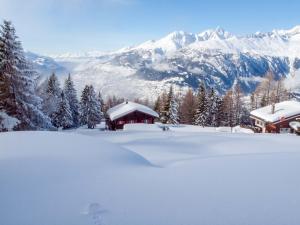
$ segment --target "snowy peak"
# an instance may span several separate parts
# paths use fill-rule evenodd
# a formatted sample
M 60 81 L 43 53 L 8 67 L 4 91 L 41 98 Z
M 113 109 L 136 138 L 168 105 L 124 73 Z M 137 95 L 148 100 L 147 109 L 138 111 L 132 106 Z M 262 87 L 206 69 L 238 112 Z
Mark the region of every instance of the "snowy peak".
M 144 43 L 133 48 L 135 50 L 139 49 L 148 50 L 155 50 L 159 49 L 166 53 L 169 52 L 173 52 L 189 46 L 192 44 L 203 41 L 214 40 L 224 40 L 235 36 L 232 34 L 220 27 L 218 27 L 215 29 L 207 30 L 199 34 L 195 34 L 182 31 L 177 31 L 173 32 L 162 38 L 156 41 L 155 40 L 151 40 Z
M 180 47 L 183 47 L 195 42 L 196 40 L 197 42 L 197 36 L 195 34 L 189 33 L 182 31 L 176 31 L 168 35 L 164 38 L 159 41 L 164 42 L 168 42 L 168 41 L 173 43 Z
M 272 34 L 273 33 L 274 33 L 284 36 L 292 36 L 300 34 L 300 25 L 298 25 L 290 29 L 286 30 L 273 30 Z
M 210 40 L 222 40 L 227 39 L 233 37 L 233 35 L 227 31 L 226 31 L 222 28 L 221 27 L 217 27 L 217 28 L 213 30 L 214 29 L 207 30 L 203 32 L 198 35 L 199 39 L 203 41 Z
M 176 31 L 169 34 L 165 37 L 156 41 L 155 40 L 151 40 L 144 43 L 133 48 L 134 49 L 153 50 L 157 50 L 157 49 L 161 50 L 166 53 L 167 52 L 172 52 L 178 50 L 191 44 L 192 43 L 196 42 L 198 40 L 197 35 L 190 33 L 189 33 L 182 31 Z

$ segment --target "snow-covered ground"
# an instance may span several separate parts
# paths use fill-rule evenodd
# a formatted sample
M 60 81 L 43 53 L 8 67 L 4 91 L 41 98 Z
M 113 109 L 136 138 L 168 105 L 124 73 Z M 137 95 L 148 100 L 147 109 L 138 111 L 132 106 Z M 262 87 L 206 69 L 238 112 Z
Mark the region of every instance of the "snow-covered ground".
M 236 128 L 234 134 L 225 129 L 203 128 L 188 126 L 171 127 L 169 131 L 164 132 L 153 127 L 147 131 L 140 126 L 117 132 L 105 132 L 97 130 L 78 129 L 77 131 L 59 132 L 18 132 L 0 133 L 0 225 L 87 225 L 91 224 L 116 225 L 252 225 L 280 225 L 285 224 L 298 225 L 300 221 L 300 181 L 299 177 L 300 165 L 300 137 L 293 135 L 246 134 L 245 130 Z

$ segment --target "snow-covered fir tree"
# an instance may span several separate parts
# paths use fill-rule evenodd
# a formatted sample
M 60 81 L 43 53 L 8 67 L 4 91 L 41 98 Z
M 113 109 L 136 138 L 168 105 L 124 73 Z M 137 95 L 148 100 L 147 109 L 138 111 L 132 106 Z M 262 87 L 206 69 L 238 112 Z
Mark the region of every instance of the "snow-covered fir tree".
M 167 123 L 176 125 L 179 124 L 179 118 L 178 111 L 179 105 L 176 99 L 173 89 L 173 88 L 171 85 L 168 95 L 168 101 L 169 105 L 168 118 Z
M 21 42 L 19 41 L 12 23 L 8 21 L 4 21 L 0 29 L 0 111 L 3 111 L 10 116 L 17 118 L 20 122 L 15 129 L 23 130 L 26 129 L 48 129 L 53 128 L 49 118 L 41 110 L 41 99 L 36 94 L 36 83 L 37 73 L 32 68 L 32 67 L 25 57 Z
M 106 107 L 101 93 L 99 90 L 98 94 L 97 99 L 99 105 L 100 111 L 100 120 L 106 116 L 105 114 L 107 110 L 106 111 Z
M 83 91 L 81 96 L 80 107 L 80 120 L 82 125 L 86 125 L 91 129 L 95 128 L 96 124 L 100 122 L 101 120 L 101 114 L 99 102 L 98 102 L 96 94 L 92 85 L 88 86 L 89 85 L 86 85 Z
M 58 106 L 58 110 L 53 114 L 53 124 L 58 128 L 68 129 L 72 127 L 73 127 L 74 123 L 71 109 L 70 108 L 69 103 L 63 91 L 61 94 L 61 99 Z
M 68 102 L 70 109 L 72 117 L 72 123 L 71 127 L 77 127 L 80 125 L 79 118 L 79 102 L 77 98 L 77 93 L 73 82 L 71 78 L 71 75 L 69 74 L 67 79 L 65 81 L 63 90 L 65 97 Z
M 194 124 L 196 125 L 203 126 L 203 127 L 207 125 L 206 122 L 207 122 L 208 114 L 208 106 L 206 92 L 205 86 L 203 82 L 201 82 L 197 96 L 197 106 L 195 111 L 195 115 Z
M 207 126 L 215 126 L 216 114 L 217 108 L 216 101 L 217 97 L 214 89 L 212 87 L 208 95 L 207 99 L 207 103 L 208 109 L 207 107 L 208 113 L 206 123 Z
M 225 118 L 223 108 L 223 100 L 221 96 L 216 96 L 215 103 L 216 104 L 215 119 L 212 125 L 215 127 L 218 127 L 222 125 L 222 122 L 224 119 Z
M 0 114 L 0 132 L 7 131 L 8 131 L 8 127 L 7 129 L 4 124 L 4 119 Z
M 58 109 L 59 103 L 60 103 L 61 95 L 62 90 L 61 90 L 59 82 L 57 77 L 54 72 L 52 75 L 48 78 L 45 92 L 42 94 L 43 102 L 43 111 L 52 119 L 50 120 L 54 119 L 52 118 L 54 114 Z
M 223 99 L 223 109 L 222 109 L 224 114 L 224 118 L 222 122 L 223 127 L 224 126 L 228 126 L 233 127 L 234 125 L 235 112 L 234 103 L 233 91 L 231 90 L 229 90 L 226 94 Z

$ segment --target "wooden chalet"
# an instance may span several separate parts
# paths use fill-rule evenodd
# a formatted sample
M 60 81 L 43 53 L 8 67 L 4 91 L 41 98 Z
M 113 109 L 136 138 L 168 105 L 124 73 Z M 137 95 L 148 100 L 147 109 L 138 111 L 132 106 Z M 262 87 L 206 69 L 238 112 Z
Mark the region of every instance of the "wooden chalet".
M 116 130 L 123 129 L 123 128 L 125 124 L 134 123 L 140 123 L 153 124 L 155 119 L 159 117 L 159 115 L 154 111 L 148 107 L 140 104 L 128 101 L 126 101 L 109 109 L 107 112 L 108 117 L 107 124 L 109 129 L 112 130 Z
M 292 131 L 290 126 L 290 122 L 295 121 L 300 121 L 300 102 L 296 101 L 286 101 L 267 106 L 254 110 L 250 114 L 250 118 L 252 119 L 253 123 L 261 132 L 266 133 L 289 133 Z

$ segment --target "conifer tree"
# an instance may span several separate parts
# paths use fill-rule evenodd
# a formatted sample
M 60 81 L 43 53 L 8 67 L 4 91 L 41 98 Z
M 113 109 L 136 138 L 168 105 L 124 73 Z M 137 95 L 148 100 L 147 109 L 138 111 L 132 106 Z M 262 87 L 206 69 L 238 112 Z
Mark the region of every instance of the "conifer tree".
M 223 106 L 223 101 L 222 97 L 216 96 L 216 101 L 215 99 L 216 106 L 216 110 L 215 119 L 212 125 L 215 127 L 217 127 L 221 126 L 223 121 L 224 121 L 225 117 L 225 115 L 223 109 L 224 109 Z
M 197 105 L 195 113 L 194 122 L 195 125 L 204 126 L 202 127 L 206 126 L 206 123 L 208 115 L 208 109 L 206 91 L 205 86 L 203 82 L 202 82 L 199 87 L 199 89 L 197 97 Z
M 80 105 L 80 112 L 81 112 L 80 116 L 81 124 L 83 125 L 87 124 L 88 128 L 91 129 L 95 128 L 96 124 L 100 122 L 101 121 L 101 117 L 100 106 L 96 96 L 96 94 L 92 85 L 88 86 L 87 84 L 84 89 L 82 93 Z
M 72 117 L 72 127 L 78 127 L 80 123 L 79 122 L 79 102 L 77 98 L 77 93 L 73 82 L 71 78 L 71 75 L 69 74 L 67 79 L 65 81 L 64 87 L 64 91 L 65 97 L 68 102 L 70 109 Z
M 178 108 L 179 106 L 176 99 L 174 93 L 173 88 L 171 85 L 168 95 L 169 108 L 168 115 L 168 119 L 167 123 L 176 125 L 179 124 Z
M 226 94 L 223 99 L 223 106 L 222 104 L 223 110 L 222 108 L 224 115 L 224 120 L 222 125 L 224 126 L 228 126 L 233 127 L 234 125 L 234 116 L 235 118 L 234 106 L 233 91 L 231 90 L 229 90 Z
M 52 73 L 47 82 L 46 90 L 45 91 L 42 95 L 43 101 L 43 109 L 44 113 L 48 115 L 51 119 L 52 123 L 54 123 L 54 122 L 53 118 L 55 113 L 57 112 L 58 108 L 61 98 L 61 94 L 62 90 L 60 89 L 60 85 L 57 76 L 54 74 L 56 73 Z
M 18 39 L 13 25 L 8 21 L 4 21 L 0 29 L 0 110 L 5 112 L 10 116 L 17 118 L 20 122 L 15 129 L 23 130 L 26 129 L 49 129 L 53 127 L 49 119 L 41 110 L 41 99 L 37 96 L 35 86 L 36 88 L 36 83 L 37 73 L 33 70 L 31 64 L 26 60 L 21 43 Z
M 58 128 L 68 129 L 72 127 L 73 127 L 73 121 L 72 112 L 69 105 L 68 101 L 63 91 L 61 94 L 61 99 L 58 108 L 57 113 L 56 111 L 53 115 L 53 124 Z
M 99 90 L 98 94 L 97 99 L 99 105 L 100 111 L 100 115 L 101 119 L 106 117 L 106 114 L 105 116 L 107 109 L 106 111 L 106 107 L 103 99 L 102 96 L 101 92 Z
M 206 125 L 210 126 L 214 126 L 216 117 L 216 113 L 217 109 L 216 100 L 217 97 L 214 89 L 212 88 L 208 96 L 207 102 L 208 106 L 207 110 L 208 110 L 207 120 L 206 121 Z
M 80 121 L 81 125 L 86 125 L 87 123 L 89 111 L 89 87 L 90 86 L 86 85 L 82 92 L 80 102 Z

